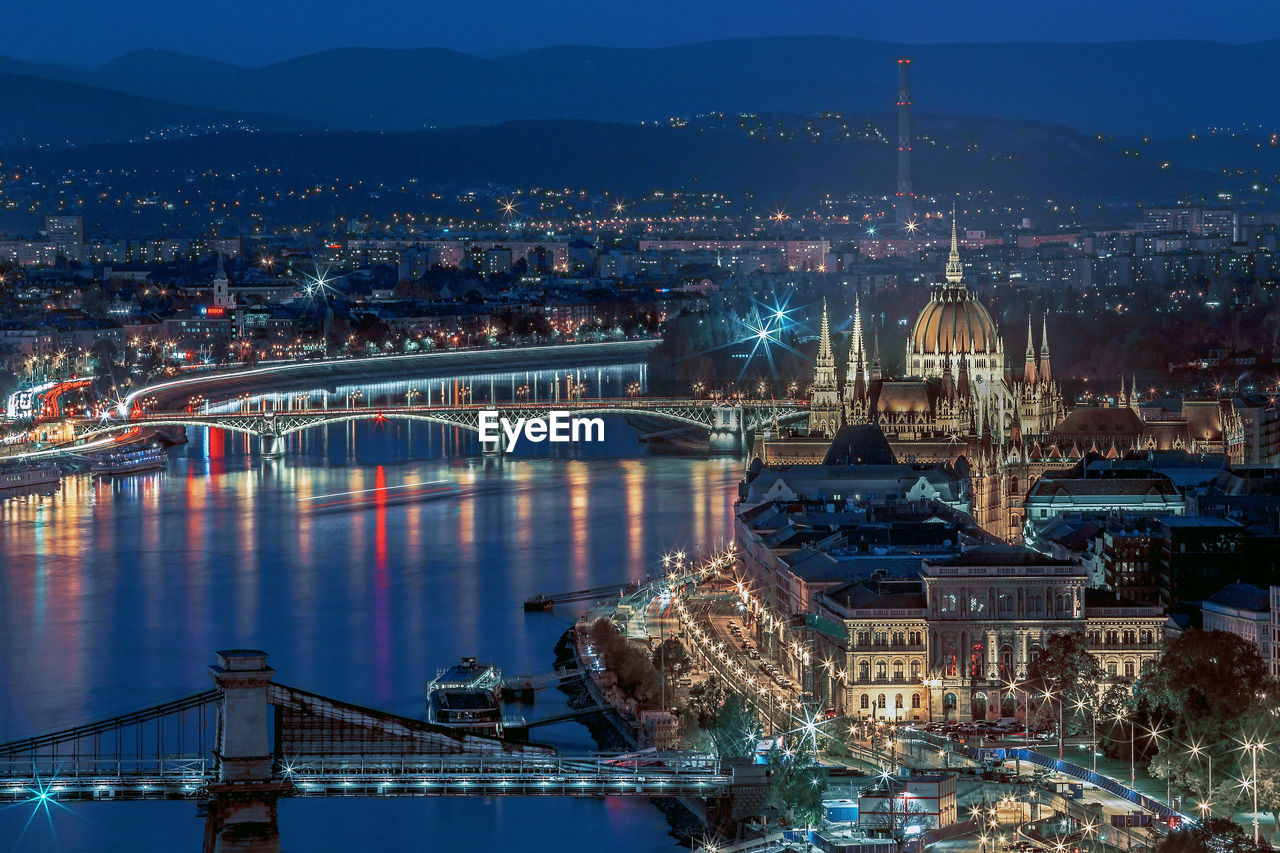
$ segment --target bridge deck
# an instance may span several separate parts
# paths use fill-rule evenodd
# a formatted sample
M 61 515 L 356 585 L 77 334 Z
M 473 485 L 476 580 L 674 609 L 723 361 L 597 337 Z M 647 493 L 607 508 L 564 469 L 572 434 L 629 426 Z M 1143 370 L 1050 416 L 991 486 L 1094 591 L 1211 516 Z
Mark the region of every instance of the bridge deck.
M 714 796 L 726 790 L 733 778 L 715 757 L 691 753 L 644 753 L 625 756 L 549 756 L 545 757 L 463 756 L 322 761 L 283 765 L 273 776 L 285 785 L 285 796 L 584 796 Z M 205 759 L 187 758 L 155 762 L 65 762 L 50 775 L 33 771 L 31 763 L 18 759 L 0 762 L 0 804 L 46 799 L 65 800 L 201 799 L 207 786 L 218 781 L 216 772 Z

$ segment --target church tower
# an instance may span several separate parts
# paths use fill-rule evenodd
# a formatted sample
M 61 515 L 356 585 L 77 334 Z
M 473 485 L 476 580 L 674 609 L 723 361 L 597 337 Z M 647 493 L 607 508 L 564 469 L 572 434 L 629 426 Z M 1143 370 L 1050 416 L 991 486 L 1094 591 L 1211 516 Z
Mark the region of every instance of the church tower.
M 214 308 L 229 309 L 235 308 L 235 302 L 229 291 L 229 282 L 225 269 L 222 254 L 219 250 L 217 269 L 212 283 L 213 299 Z
M 843 390 L 843 410 L 845 422 L 851 424 L 869 422 L 868 404 L 869 400 L 869 378 L 868 359 L 864 339 L 860 306 L 860 297 L 856 297 L 845 383 Z
M 815 361 L 812 388 L 810 394 L 810 408 L 809 431 L 811 436 L 832 438 L 840 426 L 841 410 L 835 360 L 831 345 L 827 306 L 824 298 L 820 328 L 819 347 Z

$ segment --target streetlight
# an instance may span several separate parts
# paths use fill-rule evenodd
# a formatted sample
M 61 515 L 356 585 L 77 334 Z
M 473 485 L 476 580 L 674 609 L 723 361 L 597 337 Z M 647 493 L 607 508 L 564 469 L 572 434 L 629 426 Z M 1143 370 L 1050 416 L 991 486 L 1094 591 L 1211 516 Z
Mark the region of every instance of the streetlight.
M 1088 705 L 1090 711 L 1092 767 L 1093 772 L 1097 772 L 1097 713 L 1091 701 Z M 1082 698 L 1075 703 L 1075 709 L 1077 713 L 1081 713 L 1086 706 L 1086 704 Z
M 1258 797 L 1257 756 L 1258 751 L 1266 749 L 1266 744 L 1261 741 L 1246 741 L 1241 747 L 1250 753 L 1251 761 L 1251 777 L 1249 781 L 1252 789 L 1253 809 L 1253 838 L 1256 846 L 1259 840 Z
M 1029 696 L 1025 689 L 1022 690 L 1027 707 L 1024 712 L 1024 748 L 1028 745 L 1030 740 L 1029 731 Z M 1017 695 L 1019 688 L 1018 684 L 1011 679 L 1006 686 L 1013 695 L 1015 702 L 1015 720 L 1017 711 Z M 1020 755 L 1015 757 L 1015 772 L 1020 776 Z
M 1198 758 L 1202 755 L 1207 759 L 1208 771 L 1208 776 L 1206 796 L 1211 798 L 1213 793 L 1212 778 L 1212 771 L 1213 767 L 1212 756 L 1206 748 L 1202 747 L 1198 744 L 1193 743 L 1188 747 L 1191 754 Z
M 1130 723 L 1129 727 L 1130 739 L 1130 759 L 1131 781 L 1130 788 L 1134 789 L 1136 782 L 1135 759 L 1134 724 Z M 1114 718 L 1115 722 L 1123 724 L 1125 720 L 1122 714 L 1117 713 Z
M 1064 702 L 1062 697 L 1059 697 L 1058 706 L 1058 731 L 1059 761 L 1063 761 L 1063 744 L 1064 740 L 1063 717 L 1063 708 Z M 1047 702 L 1052 700 L 1055 696 L 1054 691 L 1046 689 L 1042 694 L 1043 699 Z

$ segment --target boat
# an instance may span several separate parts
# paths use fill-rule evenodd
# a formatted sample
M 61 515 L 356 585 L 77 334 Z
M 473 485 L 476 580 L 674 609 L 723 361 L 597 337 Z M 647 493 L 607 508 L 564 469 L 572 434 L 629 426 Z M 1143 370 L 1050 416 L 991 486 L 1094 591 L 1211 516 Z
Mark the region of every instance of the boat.
M 438 670 L 435 678 L 427 684 L 427 720 L 434 724 L 474 734 L 503 737 L 504 721 L 501 691 L 505 682 L 501 671 L 494 665 L 480 662 L 474 657 L 464 657 L 459 664 Z
M 57 465 L 24 465 L 22 466 L 8 466 L 0 467 L 0 494 L 7 496 L 10 491 L 20 490 L 37 489 L 41 487 L 56 486 L 60 482 L 61 472 Z
M 163 468 L 167 466 L 167 454 L 164 448 L 156 447 L 128 452 L 106 454 L 94 458 L 91 465 L 91 471 L 94 477 L 123 476 Z
M 461 492 L 456 485 L 446 480 L 408 483 L 342 492 L 299 497 L 300 505 L 315 512 L 338 511 L 358 509 L 380 509 L 406 503 L 412 503 L 458 496 Z

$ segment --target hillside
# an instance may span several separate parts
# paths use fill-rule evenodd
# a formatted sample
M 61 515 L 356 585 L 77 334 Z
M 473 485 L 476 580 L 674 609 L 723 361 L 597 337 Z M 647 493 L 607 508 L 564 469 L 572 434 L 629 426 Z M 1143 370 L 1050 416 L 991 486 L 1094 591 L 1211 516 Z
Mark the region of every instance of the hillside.
M 24 75 L 0 73 L 0 113 L 8 119 L 0 125 L 0 145 L 34 146 L 55 145 L 80 145 L 200 135 L 227 130 L 281 130 L 313 128 L 313 124 L 302 120 L 237 111 L 182 106 L 95 87 Z
M 895 56 L 913 55 L 913 95 L 917 108 L 935 112 L 1049 122 L 1081 131 L 1176 137 L 1207 126 L 1276 128 L 1280 123 L 1276 102 L 1261 94 L 1280 88 L 1279 42 L 1232 45 L 1187 40 L 1103 44 L 971 44 L 905 45 L 838 37 L 810 36 L 728 40 L 654 49 L 632 49 L 562 46 L 485 59 L 440 48 L 405 50 L 353 48 L 327 51 L 253 69 L 162 51 L 134 52 L 93 70 L 2 61 L 0 68 L 197 107 L 282 115 L 327 127 L 363 130 L 409 130 L 535 119 L 571 119 L 628 123 L 715 111 L 805 113 L 826 110 L 868 112 L 891 107 L 896 89 Z M 1205 73 L 1205 69 L 1227 70 L 1245 85 L 1224 85 L 1223 73 Z

